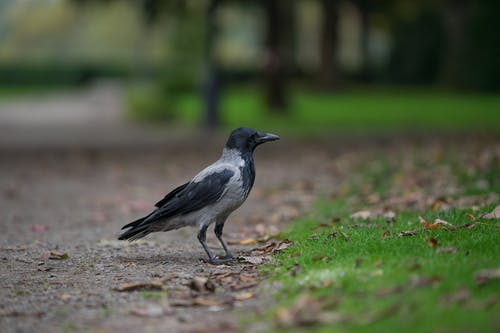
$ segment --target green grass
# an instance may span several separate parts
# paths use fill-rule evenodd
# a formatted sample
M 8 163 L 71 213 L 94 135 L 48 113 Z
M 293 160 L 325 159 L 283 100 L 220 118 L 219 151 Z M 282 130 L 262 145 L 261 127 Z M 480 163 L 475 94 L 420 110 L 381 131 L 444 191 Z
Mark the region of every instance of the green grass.
M 348 133 L 356 132 L 367 133 L 410 131 L 446 132 L 467 131 L 498 131 L 500 124 L 500 95 L 464 94 L 416 89 L 377 88 L 369 90 L 354 90 L 332 94 L 308 91 L 301 89 L 292 89 L 291 96 L 290 114 L 286 116 L 271 114 L 267 111 L 260 91 L 254 88 L 226 90 L 222 103 L 222 118 L 225 128 L 232 128 L 244 125 L 257 128 L 266 128 L 286 132 L 308 134 L 314 134 L 319 132 Z M 193 123 L 198 121 L 202 107 L 200 99 L 194 95 L 187 95 L 180 99 L 178 116 L 182 121 Z
M 445 210 L 398 211 L 394 220 L 381 217 L 373 218 L 368 221 L 354 221 L 349 216 L 362 208 L 372 210 L 381 206 L 381 202 L 372 207 L 363 200 L 365 194 L 360 193 L 362 187 L 370 184 L 370 193 L 378 193 L 383 200 L 402 191 L 411 190 L 394 182 L 401 173 L 398 165 L 412 158 L 413 166 L 409 173 L 421 172 L 417 177 L 424 179 L 429 175 L 450 179 L 450 186 L 459 186 L 459 191 L 452 199 L 457 200 L 466 195 L 479 195 L 479 200 L 497 192 L 500 171 L 494 162 L 467 175 L 464 170 L 471 167 L 467 151 L 461 155 L 451 152 L 437 162 L 425 162 L 419 159 L 428 155 L 425 149 L 391 159 L 380 157 L 365 164 L 358 170 L 350 170 L 345 190 L 333 199 L 319 201 L 309 215 L 294 221 L 282 236 L 295 244 L 276 255 L 272 264 L 263 269 L 270 276 L 273 284 L 279 286 L 275 294 L 278 308 L 285 309 L 293 308 L 299 298 L 305 295 L 319 301 L 324 311 L 339 314 L 344 319 L 334 324 L 318 324 L 307 329 L 313 332 L 498 332 L 500 328 L 499 310 L 500 280 L 492 280 L 480 286 L 474 278 L 481 269 L 500 269 L 500 248 L 499 221 L 479 218 L 485 213 L 492 211 L 499 201 L 468 208 L 453 208 Z M 457 227 L 454 231 L 446 228 L 429 230 L 420 225 L 419 216 L 432 223 L 437 218 L 447 221 Z M 477 189 L 473 185 L 478 178 L 490 180 L 488 189 Z M 304 327 L 275 328 L 280 332 L 302 332 Z M 469 294 L 463 301 L 449 300 L 465 289 Z M 401 231 L 419 230 L 417 234 L 410 236 L 397 236 Z M 444 166 L 451 174 L 436 174 L 435 169 Z M 442 248 L 456 249 L 456 253 L 438 252 Z M 471 222 L 475 223 L 474 228 L 459 228 Z M 438 240 L 435 246 L 428 245 L 431 238 Z M 349 241 L 342 236 L 342 231 L 349 237 Z M 430 278 L 434 283 L 422 283 Z
M 427 332 L 431 331 L 492 332 L 500 328 L 500 321 L 496 316 L 500 308 L 498 304 L 488 309 L 486 303 L 498 295 L 500 285 L 497 280 L 480 287 L 475 282 L 474 275 L 479 269 L 498 268 L 500 253 L 500 245 L 496 221 L 479 221 L 473 229 L 444 230 L 425 230 L 419 225 L 416 213 L 400 214 L 392 226 L 383 219 L 376 219 L 370 223 L 388 226 L 380 228 L 348 228 L 352 224 L 347 215 L 346 207 L 337 207 L 337 213 L 342 212 L 343 222 L 330 228 L 316 230 L 317 220 L 305 218 L 297 221 L 284 236 L 296 244 L 277 256 L 275 268 L 271 269 L 275 279 L 281 281 L 282 286 L 277 294 L 279 303 L 283 306 L 290 306 L 295 298 L 304 293 L 330 301 L 337 300 L 339 304 L 335 311 L 348 315 L 351 319 L 335 327 L 338 332 L 391 331 Z M 447 212 L 430 212 L 424 215 L 426 219 L 442 218 L 457 226 L 470 222 L 465 213 L 476 214 L 489 211 L 494 206 L 486 206 L 479 213 L 468 210 L 454 210 Z M 443 299 L 461 288 L 470 289 L 471 297 L 462 305 L 454 303 L 449 304 Z M 412 280 L 433 277 L 440 279 L 434 284 L 422 287 L 412 287 Z M 399 287 L 403 288 L 401 292 L 379 297 L 383 289 Z M 420 233 L 413 236 L 397 237 L 399 231 L 421 229 Z M 456 253 L 437 253 L 435 248 L 456 247 Z M 346 233 L 352 241 L 347 241 L 339 234 L 335 237 L 330 236 L 333 231 Z M 381 313 L 398 303 L 395 312 L 383 317 Z M 297 264 L 302 269 L 295 277 L 289 273 Z M 432 237 L 438 240 L 438 245 L 429 248 L 428 241 Z M 378 314 L 383 318 L 371 322 Z M 389 230 L 390 234 L 384 236 L 384 230 Z

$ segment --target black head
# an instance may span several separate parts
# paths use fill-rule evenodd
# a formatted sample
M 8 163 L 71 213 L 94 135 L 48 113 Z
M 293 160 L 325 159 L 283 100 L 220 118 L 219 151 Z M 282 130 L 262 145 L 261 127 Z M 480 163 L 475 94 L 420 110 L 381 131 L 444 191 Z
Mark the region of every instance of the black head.
M 278 140 L 279 136 L 270 133 L 258 132 L 249 128 L 241 127 L 232 131 L 226 144 L 226 147 L 230 149 L 237 149 L 242 152 L 252 152 L 259 145 L 266 142 L 271 141 Z

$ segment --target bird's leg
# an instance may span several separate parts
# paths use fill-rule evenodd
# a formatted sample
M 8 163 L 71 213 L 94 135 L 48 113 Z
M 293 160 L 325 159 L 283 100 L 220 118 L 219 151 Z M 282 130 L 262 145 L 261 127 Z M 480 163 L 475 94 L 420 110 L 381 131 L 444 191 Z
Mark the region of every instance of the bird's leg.
M 217 258 L 222 259 L 232 259 L 234 258 L 230 251 L 229 250 L 225 242 L 222 238 L 224 223 L 216 223 L 214 230 L 215 234 L 222 246 L 225 252 L 225 256 L 220 256 Z
M 224 262 L 218 260 L 213 256 L 206 243 L 206 233 L 208 226 L 209 225 L 202 225 L 199 230 L 197 237 L 207 254 L 209 258 L 209 262 L 212 264 L 217 265 L 224 264 Z

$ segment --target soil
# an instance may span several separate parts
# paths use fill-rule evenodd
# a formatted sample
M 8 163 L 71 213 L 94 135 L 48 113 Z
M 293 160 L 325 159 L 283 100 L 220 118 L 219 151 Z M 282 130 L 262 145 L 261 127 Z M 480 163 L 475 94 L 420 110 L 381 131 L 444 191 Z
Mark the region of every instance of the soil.
M 221 274 L 245 272 L 259 281 L 263 279 L 253 264 L 240 262 L 222 267 L 212 266 L 200 260 L 205 255 L 196 238 L 196 230 L 188 228 L 170 232 L 153 234 L 140 241 L 131 243 L 115 240 L 124 224 L 149 212 L 155 203 L 168 191 L 188 180 L 203 167 L 218 158 L 223 141 L 218 138 L 202 143 L 198 142 L 158 145 L 154 148 L 86 148 L 2 149 L 0 168 L 0 214 L 2 230 L 0 238 L 0 324 L 3 332 L 66 332 L 81 331 L 104 332 L 154 332 L 158 331 L 181 332 L 235 331 L 240 327 L 241 317 L 259 311 L 272 300 L 265 284 L 240 289 L 225 285 L 226 280 L 216 280 Z M 316 193 L 331 191 L 336 182 L 330 174 L 334 152 L 325 144 L 315 147 L 279 142 L 261 147 L 256 153 L 257 177 L 253 191 L 245 204 L 229 218 L 225 231 L 225 238 L 234 241 L 263 236 L 262 226 L 282 228 L 294 217 L 307 210 Z M 166 298 L 147 291 L 120 292 L 115 290 L 125 283 L 153 281 L 160 278 L 165 278 Z M 217 285 L 214 292 L 195 292 L 190 287 L 192 280 L 201 277 L 209 278 Z M 234 245 L 230 248 L 237 255 L 248 255 L 250 250 L 263 244 Z M 208 242 L 215 251 L 223 252 L 209 228 Z M 69 258 L 57 260 L 57 255 L 67 254 Z M 194 299 L 202 299 L 202 304 L 192 304 Z M 48 251 L 56 252 L 50 260 Z

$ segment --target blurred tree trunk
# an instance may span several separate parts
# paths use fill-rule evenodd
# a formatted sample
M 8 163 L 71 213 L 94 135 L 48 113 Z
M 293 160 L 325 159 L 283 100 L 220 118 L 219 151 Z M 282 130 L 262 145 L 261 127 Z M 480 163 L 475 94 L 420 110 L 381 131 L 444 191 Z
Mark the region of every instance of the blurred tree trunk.
M 466 45 L 467 27 L 470 21 L 469 16 L 470 10 L 468 2 L 464 1 L 453 0 L 445 2 L 444 29 L 446 43 L 444 47 L 440 81 L 449 86 L 456 87 L 462 87 L 466 84 L 463 81 L 463 69 Z
M 206 22 L 207 26 L 205 48 L 206 75 L 204 85 L 204 91 L 205 111 L 204 124 L 207 129 L 214 129 L 218 127 L 220 122 L 219 116 L 220 84 L 219 72 L 216 60 L 214 56 L 214 47 L 217 30 L 216 21 L 216 12 L 219 4 L 219 0 L 210 0 L 207 10 L 207 15 Z
M 266 0 L 265 4 L 267 23 L 267 33 L 266 40 L 267 54 L 265 66 L 266 90 L 266 101 L 270 111 L 283 113 L 287 112 L 288 105 L 287 84 L 288 66 L 291 60 L 291 48 L 290 44 L 292 39 L 290 37 L 293 30 L 293 2 L 284 0 Z
M 340 72 L 338 66 L 338 25 L 339 15 L 338 11 L 339 1 L 335 0 L 322 0 L 321 3 L 323 14 L 320 43 L 320 70 L 318 74 L 318 80 L 321 86 L 331 89 L 332 88 L 337 88 L 340 84 Z
M 369 40 L 370 18 L 370 13 L 371 9 L 369 0 L 356 0 L 355 2 L 357 6 L 360 13 L 361 23 L 361 53 L 362 63 L 360 73 L 360 77 L 362 81 L 369 81 L 371 78 L 371 73 L 369 53 Z

